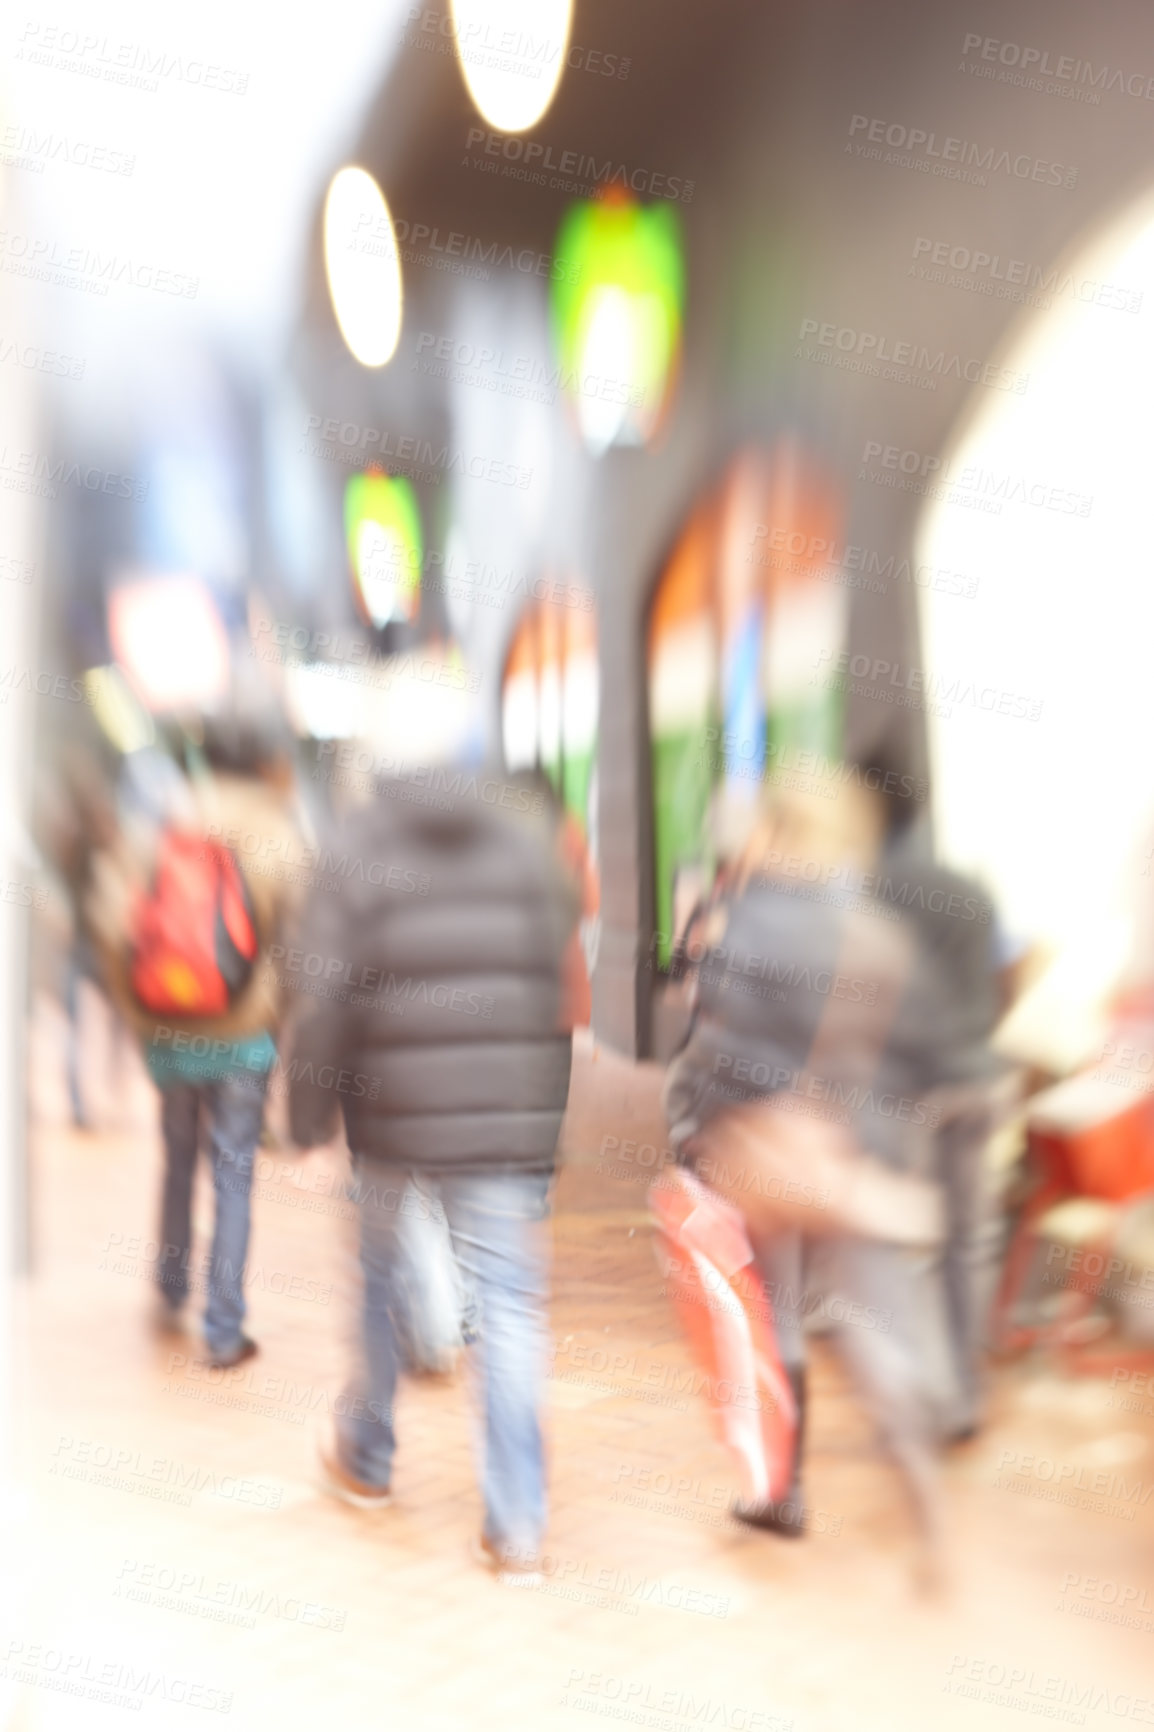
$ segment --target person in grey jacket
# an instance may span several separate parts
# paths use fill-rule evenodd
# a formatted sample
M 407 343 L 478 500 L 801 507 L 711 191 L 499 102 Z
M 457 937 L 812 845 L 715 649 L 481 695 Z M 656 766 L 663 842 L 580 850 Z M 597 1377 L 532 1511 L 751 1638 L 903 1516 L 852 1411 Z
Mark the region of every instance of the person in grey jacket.
M 899 1241 L 901 1234 L 832 1233 L 816 1213 L 811 1231 L 776 1227 L 757 1189 L 758 1171 L 726 1158 L 726 1116 L 761 1102 L 810 1125 L 828 1124 L 831 1141 L 850 1135 L 854 1147 L 894 1173 L 925 1180 L 932 1165 L 932 1111 L 924 1097 L 934 1073 L 933 1029 L 920 1042 L 905 1010 L 911 989 L 920 983 L 916 936 L 903 910 L 886 906 L 871 892 L 885 820 L 880 807 L 833 780 L 808 795 L 773 789 L 745 850 L 732 893 L 719 913 L 699 965 L 695 1026 L 667 1076 L 665 1100 L 673 1148 L 707 1182 L 743 1210 L 772 1311 L 780 1356 L 805 1419 L 804 1318 L 816 1306 L 830 1317 L 840 1349 L 904 1478 L 924 1537 L 936 1539 L 937 1501 L 934 1456 L 947 1394 L 943 1368 L 928 1347 L 941 1335 L 927 1320 L 935 1298 L 923 1262 Z M 734 1510 L 740 1520 L 794 1536 L 806 1525 L 799 1478 L 803 1430 L 798 1426 L 794 1484 L 782 1503 Z
M 986 1169 L 986 1152 L 998 1119 L 998 1085 L 1006 1078 L 1009 1066 L 997 1058 L 989 1042 L 1003 1009 L 996 940 L 998 928 L 994 906 L 980 884 L 920 853 L 909 825 L 898 823 L 881 863 L 878 897 L 904 913 L 916 937 L 918 965 L 892 1036 L 895 1050 L 923 1056 L 921 1073 L 934 1118 L 931 1173 L 943 1190 L 947 1221 L 946 1238 L 930 1259 L 944 1297 L 945 1352 L 951 1365 L 953 1385 L 946 1429 L 952 1442 L 966 1441 L 976 1433 L 982 1421 L 985 1324 L 998 1268 L 1001 1228 Z
M 579 889 L 559 860 L 553 817 L 531 787 L 464 769 L 427 777 L 387 781 L 347 821 L 331 852 L 345 863 L 339 890 L 315 890 L 298 943 L 283 959 L 287 983 L 298 988 L 300 1006 L 289 1065 L 291 1130 L 301 1147 L 328 1141 L 340 1110 L 357 1173 L 364 1280 L 363 1361 L 324 1462 L 329 1490 L 358 1507 L 379 1507 L 389 1500 L 396 1441 L 394 1406 L 400 1355 L 397 1226 L 412 1175 L 443 1204 L 457 1258 L 476 1295 L 484 1413 L 484 1527 L 477 1554 L 502 1574 L 533 1572 L 545 1524 L 544 1456 L 538 1411 L 545 1361 L 546 1248 L 543 1241 L 558 1134 L 568 1095 L 572 1046 L 562 1007 L 563 959 L 580 912 Z

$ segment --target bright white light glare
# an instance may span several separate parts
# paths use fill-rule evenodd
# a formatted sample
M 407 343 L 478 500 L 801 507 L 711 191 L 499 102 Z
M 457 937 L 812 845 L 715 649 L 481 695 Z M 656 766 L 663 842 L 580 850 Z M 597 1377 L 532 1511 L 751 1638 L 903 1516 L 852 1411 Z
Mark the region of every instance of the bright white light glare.
M 581 379 L 591 376 L 618 381 L 630 381 L 635 361 L 634 314 L 630 296 L 620 287 L 605 284 L 597 290 L 581 358 Z M 628 402 L 599 397 L 595 391 L 581 391 L 576 399 L 576 411 L 583 435 L 591 452 L 599 456 L 621 436 L 628 417 Z
M 167 576 L 122 583 L 109 596 L 109 633 L 115 657 L 146 708 L 155 713 L 212 710 L 227 693 L 230 667 L 229 643 L 221 618 L 207 588 L 197 578 Z
M 560 668 L 555 660 L 549 659 L 541 668 L 539 688 L 539 739 L 542 764 L 553 765 L 559 764 L 561 757 L 562 689 Z
M 458 56 L 465 82 L 475 105 L 491 126 L 504 133 L 519 133 L 535 125 L 546 112 L 559 85 L 566 63 L 572 17 L 572 0 L 450 0 Z
M 502 730 L 505 761 L 510 773 L 534 767 L 537 761 L 538 737 L 538 698 L 536 677 L 533 670 L 527 669 L 513 675 L 506 681 L 502 696 Z
M 360 167 L 345 166 L 333 178 L 326 198 L 324 218 L 324 248 L 327 277 L 334 313 L 346 345 L 359 363 L 374 368 L 384 365 L 395 352 L 401 328 L 403 294 L 399 247 L 386 201 L 374 178 Z
M 565 662 L 562 692 L 562 733 L 567 753 L 588 750 L 595 739 L 599 710 L 599 674 L 596 655 L 572 655 Z
M 366 716 L 365 735 L 381 758 L 397 772 L 420 765 L 443 765 L 458 761 L 468 745 L 472 720 L 472 697 L 464 685 L 423 677 L 431 662 L 438 661 L 437 651 L 430 650 L 420 658 L 421 672 L 413 671 L 414 657 L 385 658 L 381 664 L 383 685 L 365 688 Z M 459 680 L 461 663 L 449 651 L 440 657 L 442 666 Z
M 401 538 L 391 530 L 368 518 L 360 524 L 357 534 L 357 567 L 363 596 L 371 619 L 376 626 L 382 627 L 396 619 L 403 619 L 405 614 L 400 595 L 400 581 L 407 571 L 403 563 L 405 551 Z
M 1098 919 L 1092 910 L 1083 910 L 1082 927 L 1013 1007 L 998 1032 L 997 1048 L 1020 1062 L 1032 1062 L 1043 1068 L 1068 1073 L 1087 1062 L 1109 1032 L 1108 1004 L 1129 958 L 1132 935 L 1129 923 L 1121 919 Z M 1117 1110 L 1117 1084 L 1112 1082 L 1113 1106 Z
M 285 664 L 285 698 L 291 721 L 299 736 L 318 740 L 347 739 L 359 734 L 363 725 L 362 688 L 342 676 L 345 664 L 331 663 L 290 663 Z
M 1154 376 L 1154 199 L 1148 198 L 1057 269 L 1051 310 L 1029 315 L 1016 344 L 997 360 L 1029 378 L 1022 392 L 982 391 L 973 416 L 945 460 L 919 542 L 915 580 L 920 590 L 938 835 L 944 858 L 986 877 L 1013 932 L 1048 943 L 1058 955 L 1083 949 L 1091 928 L 1125 918 L 1154 897 L 1154 875 L 1141 876 L 1141 849 L 1154 809 L 1154 761 L 1146 748 L 1154 721 L 1150 658 L 1154 635 L 1154 580 L 1149 551 L 1149 405 L 1141 382 Z M 1069 987 L 1089 1000 L 1090 986 Z M 1140 959 L 1154 974 L 1154 954 Z

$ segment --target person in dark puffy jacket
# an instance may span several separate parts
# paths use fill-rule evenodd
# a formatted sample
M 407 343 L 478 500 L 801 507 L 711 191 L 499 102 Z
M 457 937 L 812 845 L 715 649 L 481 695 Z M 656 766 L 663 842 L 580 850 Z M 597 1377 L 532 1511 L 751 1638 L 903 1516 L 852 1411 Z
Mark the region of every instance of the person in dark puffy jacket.
M 559 859 L 554 816 L 530 785 L 457 770 L 441 772 L 437 789 L 415 779 L 383 782 L 369 805 L 351 814 L 332 851 L 347 862 L 338 889 L 314 891 L 297 946 L 282 961 L 301 998 L 290 1060 L 292 1135 L 304 1147 L 331 1139 L 340 1109 L 358 1176 L 364 1280 L 363 1361 L 324 1464 L 330 1491 L 360 1508 L 388 1502 L 395 1448 L 394 1401 L 400 1362 L 396 1254 L 399 1214 L 411 1174 L 442 1201 L 457 1257 L 476 1293 L 483 1394 L 485 1523 L 477 1555 L 499 1573 L 532 1573 L 545 1525 L 544 1459 L 538 1409 L 545 1362 L 546 1221 L 558 1134 L 568 1095 L 572 1048 L 563 1005 L 563 960 L 580 912 L 580 889 Z

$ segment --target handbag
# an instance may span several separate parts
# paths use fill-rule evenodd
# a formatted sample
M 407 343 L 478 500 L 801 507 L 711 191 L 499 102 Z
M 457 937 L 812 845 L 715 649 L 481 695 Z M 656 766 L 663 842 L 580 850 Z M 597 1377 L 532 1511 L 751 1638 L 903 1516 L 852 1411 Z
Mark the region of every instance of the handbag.
M 771 1099 L 734 1108 L 711 1121 L 694 1139 L 692 1150 L 696 1174 L 741 1212 L 756 1231 L 798 1230 L 809 1236 L 850 1235 L 904 1245 L 929 1246 L 945 1239 L 944 1208 L 939 1186 L 915 1175 L 897 1172 L 861 1149 L 848 1127 L 775 1106 Z
M 793 1480 L 797 1442 L 798 1412 L 794 1392 L 778 1355 L 771 1305 L 754 1264 L 753 1253 L 741 1214 L 683 1168 L 671 1168 L 649 1188 L 649 1206 L 655 1222 L 658 1255 L 672 1301 L 694 1358 L 705 1374 L 704 1389 L 717 1430 L 737 1465 L 745 1502 L 757 1508 L 783 1499 Z

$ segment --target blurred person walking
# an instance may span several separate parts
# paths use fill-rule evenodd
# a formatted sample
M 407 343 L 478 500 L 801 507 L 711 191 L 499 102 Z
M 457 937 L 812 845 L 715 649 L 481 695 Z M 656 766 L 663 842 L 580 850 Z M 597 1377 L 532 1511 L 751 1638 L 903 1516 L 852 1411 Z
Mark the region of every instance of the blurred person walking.
M 799 1474 L 806 1413 L 804 1315 L 816 1300 L 833 1320 L 833 1334 L 910 1492 L 920 1531 L 932 1544 L 938 1525 L 935 1456 L 943 1399 L 940 1368 L 927 1358 L 922 1332 L 928 1297 L 913 1247 L 941 1236 L 939 1200 L 925 1179 L 928 1112 L 920 1101 L 922 1053 L 895 1051 L 890 1035 L 913 970 L 913 935 L 864 889 L 880 850 L 885 818 L 876 800 L 833 775 L 810 794 L 771 787 L 744 850 L 730 897 L 716 913 L 701 967 L 694 1030 L 667 1077 L 666 1102 L 673 1148 L 708 1186 L 741 1211 L 767 1292 L 778 1350 L 797 1410 L 792 1482 L 784 1497 L 735 1506 L 738 1518 L 779 1533 L 798 1534 L 805 1524 Z
M 206 1134 L 215 1195 L 215 1221 L 207 1274 L 204 1337 L 212 1366 L 231 1367 L 258 1352 L 245 1330 L 244 1278 L 249 1236 L 251 1182 L 283 999 L 271 957 L 286 938 L 299 900 L 290 863 L 299 857 L 299 837 L 290 816 L 291 761 L 273 724 L 235 716 L 206 722 L 201 761 L 162 823 L 127 819 L 116 847 L 97 860 L 89 908 L 108 990 L 128 1025 L 138 1034 L 152 1079 L 160 1091 L 165 1164 L 161 1203 L 160 1254 L 155 1272 L 160 1327 L 176 1328 L 192 1283 L 192 1192 L 201 1135 Z
M 300 944 L 304 964 L 343 984 L 337 997 L 305 999 L 292 1042 L 290 1110 L 293 1138 L 304 1148 L 330 1140 L 340 1108 L 357 1177 L 364 1284 L 361 1363 L 322 1461 L 328 1490 L 358 1508 L 388 1505 L 397 1443 L 395 1405 L 405 1320 L 401 1206 L 411 1178 L 439 1197 L 473 1302 L 485 1440 L 480 1470 L 486 1514 L 476 1556 L 501 1576 L 533 1577 L 546 1520 L 545 1462 L 539 1410 L 545 1368 L 546 1230 L 557 1139 L 568 1096 L 571 1061 L 573 936 L 581 908 L 581 887 L 564 862 L 556 817 L 532 786 L 455 768 L 438 773 L 449 797 L 430 795 L 428 772 L 379 783 L 372 801 L 349 817 L 335 847 L 353 860 L 388 863 L 388 872 L 359 872 L 337 896 L 319 887 L 310 900 Z
M 62 744 L 58 778 L 44 778 L 36 790 L 36 832 L 63 885 L 71 926 L 64 963 L 62 998 L 66 1021 L 65 1069 L 73 1127 L 89 1131 L 93 1124 L 89 1090 L 84 1073 L 83 1004 L 85 984 L 100 987 L 100 972 L 87 916 L 87 901 L 91 888 L 94 858 L 113 843 L 116 832 L 116 805 L 112 777 L 99 750 L 82 737 L 71 737 Z M 109 1029 L 111 1053 L 119 1064 L 123 1027 L 114 1015 Z
M 945 1238 L 928 1256 L 930 1272 L 943 1289 L 946 1356 L 952 1380 L 944 1430 L 951 1441 L 968 1441 L 981 1427 L 984 1332 L 997 1275 L 1002 1227 L 985 1162 L 1009 1068 L 996 1057 L 989 1042 L 1005 1008 L 1004 939 L 991 900 L 976 881 L 936 862 L 918 847 L 906 801 L 889 801 L 890 839 L 880 863 L 879 899 L 904 912 L 916 937 L 915 968 L 890 1040 L 896 1051 L 908 1053 L 924 1087 L 934 1123 L 929 1173 L 942 1188 L 945 1211 Z

